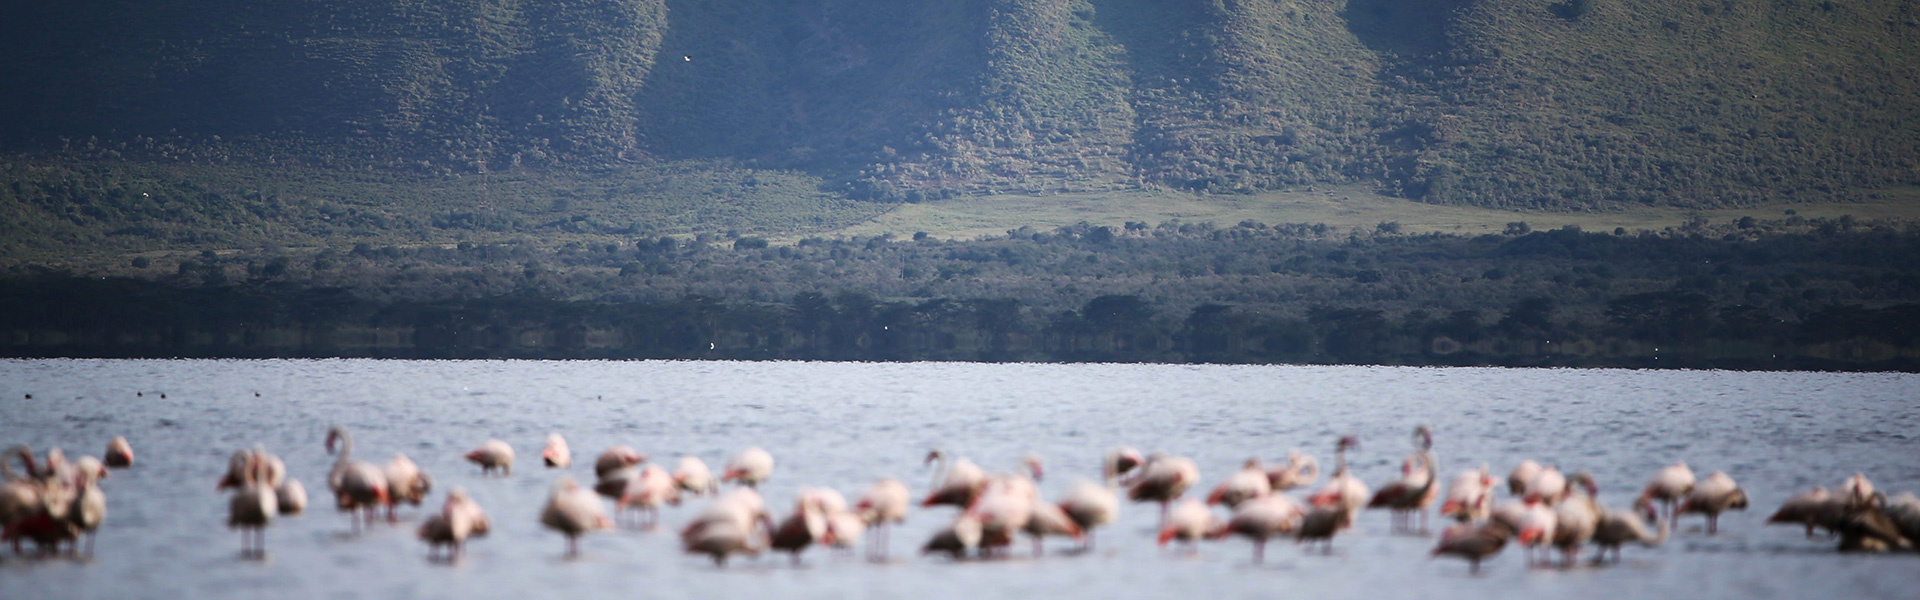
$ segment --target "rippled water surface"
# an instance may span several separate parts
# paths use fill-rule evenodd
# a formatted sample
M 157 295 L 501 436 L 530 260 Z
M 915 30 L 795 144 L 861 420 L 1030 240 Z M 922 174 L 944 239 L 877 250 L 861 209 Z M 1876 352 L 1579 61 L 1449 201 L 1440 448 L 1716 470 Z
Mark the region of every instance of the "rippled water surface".
M 1920 379 L 1912 375 L 1590 370 L 1431 369 L 1344 367 L 477 361 L 0 361 L 0 442 L 98 455 L 116 433 L 132 440 L 139 462 L 104 481 L 111 508 L 91 559 L 0 557 L 0 598 L 314 597 L 531 596 L 960 598 L 965 597 L 1506 597 L 1911 597 L 1920 581 L 1920 556 L 1839 556 L 1831 543 L 1760 523 L 1789 494 L 1860 470 L 1891 491 L 1920 489 Z M 1023 539 L 1009 559 L 961 563 L 916 555 L 917 546 L 955 514 L 950 507 L 917 511 L 896 535 L 890 562 L 812 551 L 797 568 L 781 555 L 715 565 L 680 553 L 672 531 L 699 503 L 668 510 L 658 531 L 621 530 L 588 536 L 579 559 L 564 559 L 564 538 L 537 525 L 539 507 L 558 472 L 537 467 L 539 448 L 548 431 L 566 434 L 577 456 L 571 475 L 591 479 L 590 457 L 611 444 L 629 444 L 660 459 L 692 453 L 718 468 L 737 449 L 754 444 L 771 450 L 779 464 L 763 491 L 782 512 L 801 485 L 832 486 L 853 497 L 878 476 L 899 476 L 923 494 L 930 474 L 919 461 L 934 446 L 1002 471 L 1033 451 L 1049 463 L 1043 491 L 1057 496 L 1077 478 L 1095 478 L 1102 451 L 1120 445 L 1193 456 L 1210 487 L 1252 454 L 1277 459 L 1296 446 L 1327 461 L 1339 433 L 1362 438 L 1354 469 L 1375 487 L 1394 478 L 1415 423 L 1432 424 L 1443 476 L 1487 462 L 1501 475 L 1523 457 L 1595 473 L 1606 503 L 1625 506 L 1656 468 L 1682 458 L 1701 473 L 1725 469 L 1749 491 L 1754 508 L 1725 516 L 1715 537 L 1687 519 L 1661 549 L 1628 548 L 1621 565 L 1560 570 L 1527 568 L 1512 547 L 1472 577 L 1462 561 L 1428 559 L 1434 538 L 1388 533 L 1388 514 L 1369 510 L 1326 557 L 1281 542 L 1256 567 L 1245 540 L 1205 543 L 1193 554 L 1155 547 L 1153 506 L 1128 505 L 1118 523 L 1098 532 L 1097 551 L 1074 555 L 1063 540 L 1035 559 Z M 324 507 L 272 523 L 265 560 L 242 559 L 239 535 L 224 528 L 226 500 L 213 490 L 231 452 L 258 443 L 281 455 L 310 491 L 323 492 L 330 459 L 321 444 L 330 423 L 354 432 L 358 457 L 380 461 L 404 452 L 435 477 L 434 507 L 449 487 L 463 485 L 492 516 L 495 529 L 456 564 L 433 563 L 413 533 L 422 511 L 403 508 L 400 522 L 352 535 L 346 517 Z M 511 442 L 521 458 L 510 478 L 483 478 L 461 455 L 490 437 Z

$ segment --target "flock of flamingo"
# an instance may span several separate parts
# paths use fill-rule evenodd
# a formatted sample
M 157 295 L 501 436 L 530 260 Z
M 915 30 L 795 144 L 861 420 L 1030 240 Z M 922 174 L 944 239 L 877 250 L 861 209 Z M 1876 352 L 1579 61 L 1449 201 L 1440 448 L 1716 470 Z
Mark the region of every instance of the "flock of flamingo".
M 1350 528 L 1362 508 L 1389 508 L 1395 532 L 1425 532 L 1432 503 L 1441 499 L 1438 515 L 1455 522 L 1440 534 L 1432 555 L 1464 558 L 1477 573 L 1481 562 L 1516 541 L 1530 564 L 1573 565 L 1584 546 L 1597 547 L 1596 564 L 1628 544 L 1656 546 L 1666 541 L 1674 518 L 1701 514 L 1707 535 L 1715 534 L 1720 513 L 1747 508 L 1747 494 L 1723 471 L 1699 478 L 1682 462 L 1656 472 L 1629 510 L 1602 506 L 1593 476 L 1523 460 L 1506 478 L 1511 499 L 1496 504 L 1497 484 L 1486 465 L 1454 475 L 1442 497 L 1430 429 L 1419 426 L 1399 478 L 1374 491 L 1346 468 L 1346 452 L 1359 443 L 1350 435 L 1335 444 L 1335 471 L 1303 500 L 1285 492 L 1314 485 L 1320 474 L 1316 460 L 1295 450 L 1277 466 L 1250 459 L 1202 500 L 1184 497 L 1201 479 L 1197 465 L 1188 458 L 1116 448 L 1102 460 L 1102 482 L 1080 480 L 1058 501 L 1043 500 L 1036 484 L 1043 474 L 1041 460 L 1028 454 L 1017 471 L 995 473 L 935 449 L 925 459 L 937 472 L 919 507 L 953 506 L 959 511 L 921 550 L 961 558 L 1005 556 L 1021 532 L 1030 537 L 1037 557 L 1047 536 L 1064 536 L 1091 550 L 1093 530 L 1116 519 L 1122 499 L 1160 504 L 1159 545 L 1181 542 L 1191 553 L 1200 541 L 1240 535 L 1253 541 L 1253 562 L 1261 563 L 1268 540 L 1288 537 L 1330 553 L 1335 536 Z M 852 503 L 831 488 L 802 488 L 792 510 L 777 522 L 756 490 L 775 470 L 771 453 L 751 447 L 732 458 L 717 479 L 698 457 L 680 456 L 672 472 L 628 446 L 613 446 L 594 460 L 595 483 L 589 488 L 567 474 L 557 478 L 538 518 L 541 524 L 566 536 L 568 556 L 579 554 L 578 538 L 624 521 L 650 529 L 658 524 L 662 505 L 679 505 L 686 496 L 712 497 L 678 532 L 684 549 L 724 565 L 730 556 L 773 550 L 799 555 L 814 544 L 851 551 L 865 536 L 869 558 L 885 558 L 889 526 L 903 522 L 915 503 L 907 484 L 896 478 L 881 478 Z M 78 552 L 83 536 L 90 555 L 93 535 L 106 518 L 106 497 L 99 485 L 111 469 L 132 467 L 135 454 L 125 438 L 115 437 L 103 456 L 68 461 L 57 447 L 38 459 L 30 448 L 18 445 L 0 456 L 0 527 L 17 555 L 30 540 L 44 553 Z M 1827 530 L 1847 552 L 1912 548 L 1920 539 L 1920 499 L 1909 492 L 1890 498 L 1857 473 L 1831 491 L 1819 486 L 1787 500 L 1767 522 Z M 325 448 L 337 458 L 326 480 L 331 497 L 355 530 L 374 523 L 382 508 L 392 523 L 397 505 L 425 503 L 432 479 L 403 454 L 384 465 L 352 459 L 352 437 L 337 425 L 325 437 Z M 307 505 L 307 492 L 279 458 L 257 447 L 236 452 L 216 489 L 231 490 L 229 525 L 242 532 L 242 554 L 264 556 L 266 527 L 279 515 L 299 514 Z M 488 534 L 490 517 L 464 489 L 455 487 L 417 529 L 432 559 L 454 560 L 469 539 Z M 490 440 L 464 456 L 488 475 L 510 476 L 516 453 L 506 441 Z M 570 470 L 573 457 L 562 435 L 551 434 L 541 454 L 550 469 Z M 722 492 L 723 481 L 739 485 Z

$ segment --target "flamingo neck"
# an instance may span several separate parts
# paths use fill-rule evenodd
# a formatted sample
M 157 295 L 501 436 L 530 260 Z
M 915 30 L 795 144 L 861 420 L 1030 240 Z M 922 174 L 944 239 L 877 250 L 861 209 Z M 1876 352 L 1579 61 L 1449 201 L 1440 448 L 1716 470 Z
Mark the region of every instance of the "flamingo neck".
M 6 481 L 22 479 L 12 468 L 9 459 L 19 457 L 26 466 L 29 478 L 33 476 L 33 466 L 30 451 L 23 447 L 18 446 L 10 449 L 4 456 L 0 456 L 0 478 Z
M 350 456 L 353 449 L 353 443 L 350 435 L 343 431 L 338 431 L 337 436 L 340 449 L 336 459 L 336 465 L 344 466 L 351 462 Z
M 937 490 L 942 487 L 947 477 L 950 466 L 943 452 L 934 456 L 935 465 L 935 469 L 930 487 L 930 489 Z

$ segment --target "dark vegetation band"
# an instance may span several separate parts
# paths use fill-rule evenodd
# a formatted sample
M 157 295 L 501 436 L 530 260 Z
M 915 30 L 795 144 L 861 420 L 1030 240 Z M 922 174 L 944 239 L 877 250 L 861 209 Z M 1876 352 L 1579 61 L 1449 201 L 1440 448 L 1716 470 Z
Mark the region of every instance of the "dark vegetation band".
M 1854 220 L 1787 217 L 1634 234 L 1512 228 L 1505 236 L 1400 235 L 1391 224 L 1342 236 L 1316 225 L 1170 223 L 1009 231 L 1006 236 L 954 242 L 924 238 L 809 239 L 784 247 L 753 237 L 644 238 L 624 245 L 567 244 L 554 251 L 530 244 L 406 247 L 362 245 L 342 251 L 186 255 L 168 262 L 135 258 L 135 277 L 83 277 L 55 271 L 17 270 L 0 285 L 0 353 L 18 356 L 312 356 L 1211 362 L 1865 369 L 1914 369 L 1920 350 L 1920 231 Z

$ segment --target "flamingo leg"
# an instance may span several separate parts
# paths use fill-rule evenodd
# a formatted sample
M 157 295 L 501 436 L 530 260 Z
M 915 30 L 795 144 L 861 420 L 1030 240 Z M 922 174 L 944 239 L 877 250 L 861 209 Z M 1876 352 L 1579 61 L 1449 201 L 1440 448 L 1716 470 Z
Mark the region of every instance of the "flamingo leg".
M 1257 565 L 1259 564 L 1263 564 L 1264 550 L 1266 540 L 1260 539 L 1255 542 L 1253 562 Z

